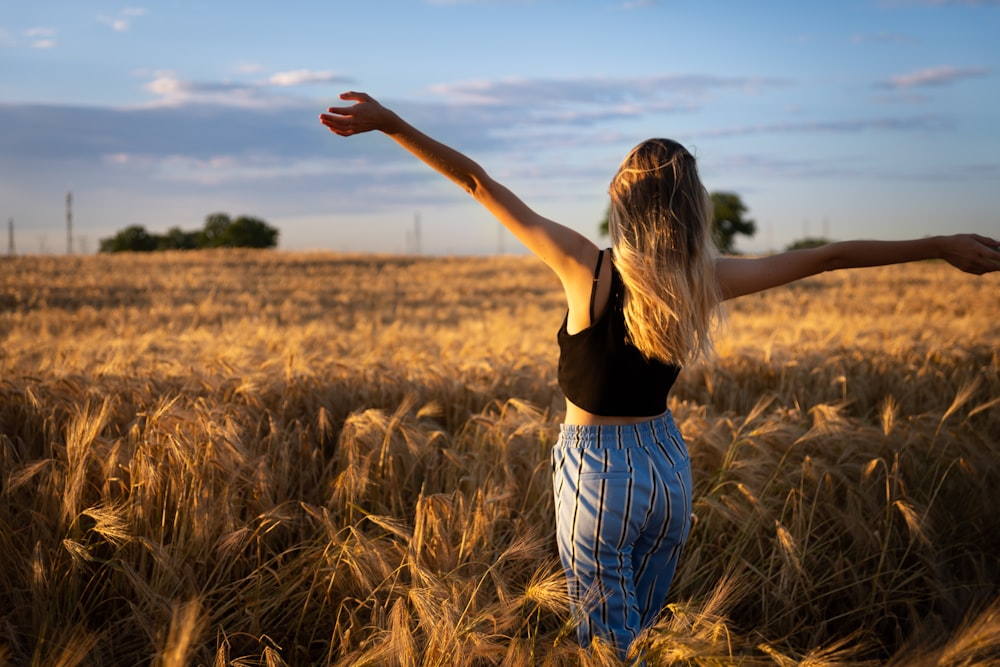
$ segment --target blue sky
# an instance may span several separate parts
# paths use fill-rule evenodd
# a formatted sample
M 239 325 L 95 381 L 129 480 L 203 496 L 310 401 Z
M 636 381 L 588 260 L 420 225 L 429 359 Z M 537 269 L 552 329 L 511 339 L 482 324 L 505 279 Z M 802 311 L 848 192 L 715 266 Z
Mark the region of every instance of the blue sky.
M 421 250 L 436 253 L 516 252 L 520 248 L 466 194 L 420 165 L 383 135 L 336 138 L 316 118 L 344 89 L 366 90 L 430 134 L 469 154 L 540 212 L 599 240 L 595 229 L 606 207 L 606 185 L 626 150 L 649 135 L 677 138 L 695 152 L 707 188 L 740 193 L 760 231 L 738 245 L 749 252 L 777 249 L 802 236 L 905 238 L 956 230 L 1000 234 L 996 193 L 1000 173 L 1000 0 L 840 0 L 836 2 L 668 0 L 375 0 L 348 2 L 104 2 L 44 1 L 5 3 L 0 18 L 0 221 L 14 220 L 18 253 L 65 252 L 65 192 L 73 191 L 75 248 L 93 252 L 101 239 L 134 222 L 160 234 L 173 226 L 198 230 L 209 212 L 257 215 L 281 229 L 281 248 L 403 252 L 414 249 L 418 218 Z

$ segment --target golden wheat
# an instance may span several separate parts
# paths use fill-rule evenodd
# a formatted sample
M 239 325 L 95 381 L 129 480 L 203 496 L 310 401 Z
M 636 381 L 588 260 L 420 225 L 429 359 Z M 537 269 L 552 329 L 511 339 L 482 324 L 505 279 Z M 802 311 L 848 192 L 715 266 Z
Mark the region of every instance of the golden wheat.
M 433 258 L 229 251 L 126 256 L 4 258 L 0 271 L 0 665 L 619 665 L 606 645 L 584 653 L 577 647 L 554 543 L 548 457 L 563 405 L 555 380 L 554 333 L 564 312 L 557 281 L 533 258 Z M 998 277 L 971 278 L 937 263 L 828 274 L 730 303 L 717 358 L 684 371 L 670 401 L 695 463 L 696 521 L 667 610 L 634 648 L 653 665 L 991 665 L 999 651 L 1000 517 L 994 510 L 1000 485 L 1000 330 L 994 324 Z

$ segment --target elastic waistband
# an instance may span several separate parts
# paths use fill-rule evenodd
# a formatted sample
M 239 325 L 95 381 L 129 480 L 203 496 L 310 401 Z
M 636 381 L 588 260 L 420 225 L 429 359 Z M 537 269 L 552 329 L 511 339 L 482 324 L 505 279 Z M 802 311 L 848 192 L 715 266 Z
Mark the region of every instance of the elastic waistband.
M 633 424 L 611 425 L 589 425 L 561 424 L 558 445 L 580 448 L 614 448 L 621 449 L 630 447 L 647 446 L 652 442 L 683 441 L 672 417 L 672 413 L 668 410 L 663 414 L 643 422 Z

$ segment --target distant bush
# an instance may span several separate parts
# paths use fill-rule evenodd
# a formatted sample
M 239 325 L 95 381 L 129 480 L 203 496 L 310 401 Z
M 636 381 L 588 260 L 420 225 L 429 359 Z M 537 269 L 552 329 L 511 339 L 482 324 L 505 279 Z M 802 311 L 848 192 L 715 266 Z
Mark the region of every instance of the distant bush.
M 120 231 L 115 236 L 100 240 L 100 252 L 148 252 L 158 250 L 181 250 L 224 247 L 269 248 L 276 246 L 280 231 L 259 218 L 248 216 L 241 216 L 233 220 L 226 213 L 213 213 L 206 217 L 204 228 L 199 231 L 185 231 L 177 227 L 170 228 L 165 235 L 150 234 L 142 225 L 133 224 Z
M 808 249 L 822 246 L 831 243 L 831 240 L 825 238 L 813 237 L 805 237 L 807 238 L 800 239 L 786 246 L 786 250 Z
M 100 252 L 121 252 L 128 251 L 147 252 L 155 250 L 159 247 L 160 237 L 150 234 L 142 225 L 130 225 L 113 237 L 100 240 Z
M 157 237 L 158 243 L 157 250 L 179 250 L 196 249 L 200 247 L 199 243 L 200 231 L 185 231 L 177 227 L 172 227 L 167 231 L 166 235 Z

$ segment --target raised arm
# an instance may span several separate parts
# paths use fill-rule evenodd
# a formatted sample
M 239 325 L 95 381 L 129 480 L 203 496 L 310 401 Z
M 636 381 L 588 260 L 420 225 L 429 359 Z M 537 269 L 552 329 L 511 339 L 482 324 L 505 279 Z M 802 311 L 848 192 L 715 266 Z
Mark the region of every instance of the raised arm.
M 790 251 L 760 258 L 719 257 L 716 262 L 716 276 L 723 298 L 727 299 L 749 294 L 792 282 L 805 277 L 832 270 L 877 266 L 930 259 L 943 259 L 961 270 L 978 275 L 1000 270 L 1000 241 L 974 234 L 951 235 L 904 241 L 852 241 L 833 243 L 816 248 Z
M 364 93 L 349 92 L 341 95 L 341 99 L 356 102 L 350 106 L 329 108 L 328 113 L 319 115 L 321 122 L 337 135 L 348 136 L 374 130 L 381 131 L 425 163 L 464 189 L 486 208 L 538 257 L 557 273 L 565 286 L 582 274 L 584 280 L 588 280 L 597 251 L 593 243 L 577 232 L 536 213 L 508 189 L 491 178 L 481 166 L 463 154 L 423 133 Z

